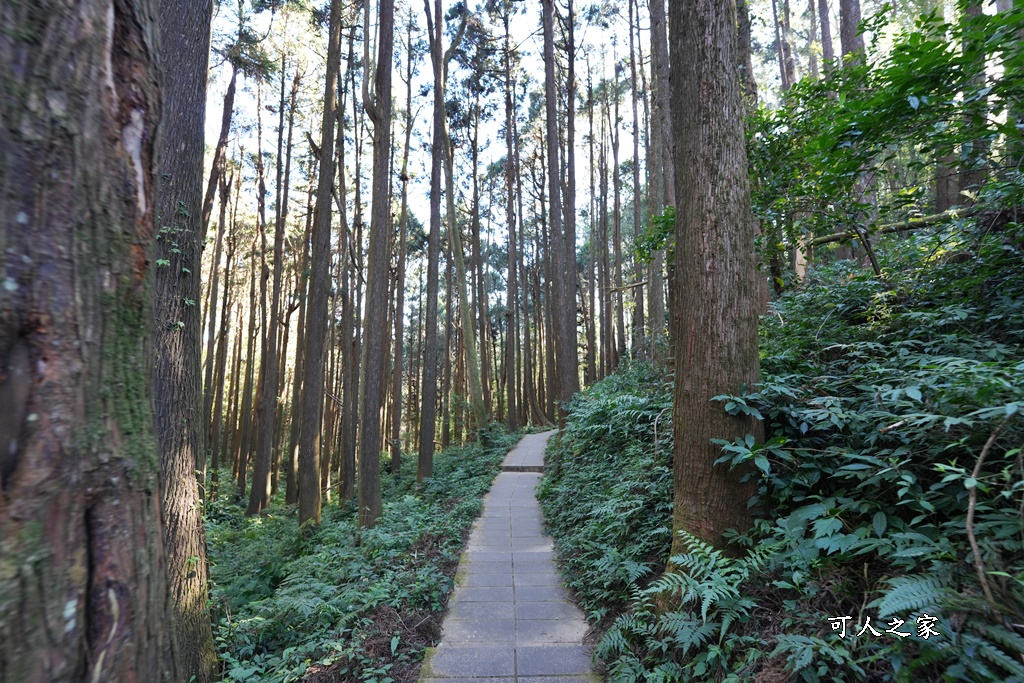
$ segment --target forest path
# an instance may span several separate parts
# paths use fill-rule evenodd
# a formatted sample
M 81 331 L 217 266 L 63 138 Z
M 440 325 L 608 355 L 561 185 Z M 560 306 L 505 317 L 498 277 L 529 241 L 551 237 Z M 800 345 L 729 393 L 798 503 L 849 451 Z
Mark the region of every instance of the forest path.
M 456 586 L 444 622 L 441 644 L 427 651 L 419 683 L 581 683 L 601 680 L 591 669 L 591 649 L 581 643 L 588 628 L 581 611 L 571 602 L 555 568 L 552 539 L 543 533 L 540 508 L 534 493 L 543 469 L 545 444 L 555 431 L 525 436 L 507 456 L 500 472 L 484 501 L 484 510 L 473 528 L 456 576 Z

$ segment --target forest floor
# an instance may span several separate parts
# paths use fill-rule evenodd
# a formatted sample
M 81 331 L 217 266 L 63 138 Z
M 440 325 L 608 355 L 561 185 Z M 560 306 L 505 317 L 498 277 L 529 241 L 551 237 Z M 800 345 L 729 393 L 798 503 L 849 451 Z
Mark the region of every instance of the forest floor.
M 372 529 L 358 528 L 355 502 L 326 505 L 322 524 L 310 534 L 296 534 L 296 511 L 276 497 L 265 515 L 247 518 L 239 501 L 226 495 L 212 505 L 206 517 L 213 583 L 212 606 L 215 616 L 215 636 L 226 682 L 288 683 L 293 681 L 407 683 L 417 680 L 424 650 L 439 641 L 445 607 L 453 588 L 456 569 L 473 523 L 483 508 L 482 500 L 499 474 L 503 460 L 522 434 L 492 434 L 486 447 L 478 443 L 448 449 L 435 456 L 433 477 L 420 483 L 407 465 L 399 476 L 390 473 L 382 462 L 383 514 Z

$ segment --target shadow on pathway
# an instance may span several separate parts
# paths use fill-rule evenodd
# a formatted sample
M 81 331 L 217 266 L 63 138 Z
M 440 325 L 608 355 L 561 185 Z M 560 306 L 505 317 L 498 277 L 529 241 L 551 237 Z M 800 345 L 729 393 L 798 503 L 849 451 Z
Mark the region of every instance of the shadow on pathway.
M 506 457 L 501 471 L 484 501 L 484 510 L 473 528 L 456 576 L 456 585 L 443 626 L 442 640 L 436 648 L 428 649 L 420 675 L 420 683 L 483 683 L 579 683 L 601 680 L 591 667 L 591 650 L 581 642 L 588 629 L 582 612 L 570 601 L 554 565 L 552 540 L 543 534 L 540 509 L 534 491 L 543 470 L 544 448 L 554 431 L 526 436 Z

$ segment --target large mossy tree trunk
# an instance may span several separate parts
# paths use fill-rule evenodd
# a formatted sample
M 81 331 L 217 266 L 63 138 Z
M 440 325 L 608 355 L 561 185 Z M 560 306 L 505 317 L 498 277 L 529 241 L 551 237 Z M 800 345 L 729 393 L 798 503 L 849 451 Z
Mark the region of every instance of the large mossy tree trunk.
M 750 434 L 759 437 L 760 425 L 751 418 L 729 416 L 712 397 L 723 394 L 737 394 L 759 381 L 758 330 L 758 293 L 755 250 L 755 225 L 751 211 L 743 124 L 744 110 L 736 51 L 736 10 L 733 0 L 717 0 L 705 4 L 682 2 L 669 13 L 671 20 L 674 137 L 676 141 L 676 194 L 679 200 L 675 235 L 676 289 L 673 293 L 676 362 L 673 424 L 675 429 L 673 530 L 687 532 L 720 546 L 726 528 L 746 529 L 750 523 L 747 501 L 754 490 L 754 482 L 741 483 L 742 472 L 713 464 L 722 452 L 710 439 L 733 439 Z M 683 551 L 681 535 L 673 533 L 673 554 Z
M 178 681 L 171 643 L 172 608 L 169 602 L 159 495 L 159 470 L 150 385 L 150 318 L 147 256 L 154 237 L 154 144 L 160 108 L 156 76 L 156 3 L 151 0 L 48 0 L 0 4 L 0 272 L 0 360 L 4 373 L 0 386 L 0 473 L 0 681 L 27 683 L 63 681 Z
M 155 422 L 160 461 L 161 510 L 165 531 L 168 576 L 174 613 L 174 645 L 183 679 L 204 683 L 214 677 L 216 658 L 208 609 L 208 576 L 205 532 L 196 471 L 206 470 L 207 415 L 203 413 L 200 342 L 203 318 L 199 309 L 201 265 L 205 228 L 201 220 L 206 90 L 210 43 L 211 4 L 209 0 L 161 0 L 159 11 L 161 81 L 164 113 L 158 145 L 159 180 L 155 205 L 156 229 L 153 310 L 153 375 Z

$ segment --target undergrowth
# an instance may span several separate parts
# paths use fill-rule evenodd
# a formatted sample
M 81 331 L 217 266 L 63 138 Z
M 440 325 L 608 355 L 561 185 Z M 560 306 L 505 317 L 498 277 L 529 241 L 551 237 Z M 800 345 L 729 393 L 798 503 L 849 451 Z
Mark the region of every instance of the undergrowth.
M 210 552 L 215 635 L 226 680 L 277 683 L 297 681 L 401 683 L 415 680 L 424 651 L 438 637 L 442 613 L 453 584 L 453 576 L 469 526 L 482 508 L 481 497 L 489 488 L 516 436 L 491 434 L 486 449 L 478 443 L 437 454 L 432 478 L 418 485 L 412 472 L 394 476 L 382 469 L 383 513 L 372 529 L 358 529 L 355 504 L 325 507 L 322 525 L 306 537 L 298 531 L 295 510 L 276 502 L 263 517 L 246 518 L 242 507 L 232 502 L 216 502 L 206 518 Z
M 723 408 L 762 416 L 767 443 L 724 442 L 720 467 L 749 463 L 758 483 L 753 528 L 733 535 L 728 554 L 687 537 L 688 552 L 671 558 L 677 570 L 665 575 L 671 517 L 671 391 L 651 367 L 635 363 L 582 393 L 570 405 L 568 428 L 549 456 L 559 464 L 541 486 L 545 519 L 555 537 L 566 578 L 590 616 L 606 631 L 596 648 L 613 681 L 1024 681 L 1024 415 L 1024 227 L 987 218 L 954 222 L 911 236 L 879 243 L 882 279 L 844 260 L 818 268 L 805 286 L 776 300 L 761 326 L 762 382 L 756 393 L 721 398 Z M 971 549 L 971 533 L 978 544 L 980 563 Z

